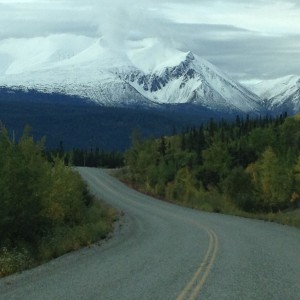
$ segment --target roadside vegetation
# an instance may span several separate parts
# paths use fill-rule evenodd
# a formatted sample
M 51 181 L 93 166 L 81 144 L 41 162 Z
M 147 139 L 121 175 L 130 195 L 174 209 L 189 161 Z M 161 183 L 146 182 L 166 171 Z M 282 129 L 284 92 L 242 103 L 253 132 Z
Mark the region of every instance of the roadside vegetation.
M 81 247 L 86 246 L 105 237 L 112 229 L 112 224 L 116 217 L 115 211 L 104 204 L 94 199 L 89 193 L 85 184 L 81 179 L 79 174 L 70 167 L 65 166 L 63 158 L 53 157 L 50 163 L 45 155 L 42 142 L 35 143 L 27 130 L 25 130 L 23 136 L 18 143 L 14 143 L 8 136 L 6 130 L 2 129 L 0 141 L 0 277 L 31 267 Z
M 255 120 L 236 118 L 235 122 L 230 123 L 225 121 L 216 122 L 212 121 L 198 128 L 189 128 L 182 134 L 168 137 L 164 136 L 159 139 L 143 140 L 136 132 L 133 136 L 133 146 L 125 155 L 125 162 L 127 166 L 119 176 L 124 180 L 141 191 L 175 203 L 201 210 L 237 215 L 262 219 L 300 227 L 300 215 L 296 209 L 299 205 L 300 195 L 300 116 L 289 118 L 282 115 L 277 118 L 260 118 Z

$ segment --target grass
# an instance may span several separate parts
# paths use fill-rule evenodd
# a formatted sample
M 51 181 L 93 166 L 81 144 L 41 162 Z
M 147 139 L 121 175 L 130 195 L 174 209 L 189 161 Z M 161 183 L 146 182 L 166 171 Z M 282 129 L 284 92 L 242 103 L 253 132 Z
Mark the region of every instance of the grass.
M 77 250 L 83 247 L 88 246 L 106 237 L 112 231 L 113 223 L 116 219 L 116 213 L 114 209 L 103 203 L 94 202 L 92 206 L 88 208 L 87 217 L 84 223 L 73 227 L 58 227 L 52 236 L 46 238 L 39 243 L 38 258 L 39 262 L 45 262 L 53 258 L 55 258 L 72 251 Z
M 247 217 L 263 220 L 271 222 L 274 222 L 295 227 L 300 228 L 300 213 L 295 211 L 294 213 L 286 212 L 271 213 L 265 214 L 245 214 L 244 216 Z M 244 215 L 241 213 L 242 216 Z
M 0 277 L 2 277 L 34 267 L 64 254 L 92 244 L 106 237 L 113 230 L 113 223 L 117 220 L 117 215 L 115 210 L 107 205 L 93 198 L 92 203 L 87 209 L 86 214 L 86 218 L 82 224 L 75 226 L 67 226 L 57 227 L 55 231 L 50 235 L 43 238 L 32 250 L 27 247 L 20 247 L 14 248 L 4 247 L 0 248 Z

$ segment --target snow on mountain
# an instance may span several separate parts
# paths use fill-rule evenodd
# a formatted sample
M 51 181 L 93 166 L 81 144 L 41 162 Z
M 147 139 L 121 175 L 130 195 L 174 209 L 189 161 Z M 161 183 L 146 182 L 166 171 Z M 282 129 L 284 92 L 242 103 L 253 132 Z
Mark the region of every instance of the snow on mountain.
M 292 113 L 296 113 L 300 111 L 300 76 L 292 75 L 287 76 L 283 77 L 277 79 L 271 80 L 262 81 L 254 85 L 248 87 L 255 93 L 263 100 L 265 106 L 269 109 L 276 112 L 284 111 L 285 110 Z
M 38 71 L 53 63 L 66 60 L 74 56 L 84 50 L 88 45 L 92 45 L 94 41 L 92 38 L 62 34 L 63 35 L 52 35 L 48 37 L 39 37 L 28 39 L 23 38 L 19 39 L 9 39 L 0 41 L 0 66 L 2 66 L 0 70 L 0 75 L 8 75 L 19 74 L 29 72 Z
M 158 39 L 146 39 L 138 41 L 128 41 L 118 49 L 110 47 L 104 38 L 96 39 L 82 36 L 68 35 L 51 35 L 53 36 L 28 39 L 12 39 L 0 41 L 0 86 L 27 89 L 34 89 L 46 92 L 56 92 L 88 98 L 100 104 L 109 106 L 132 105 L 150 105 L 188 103 L 206 107 L 213 110 L 231 112 L 260 112 L 260 98 L 232 79 L 213 65 L 190 52 L 185 53 L 167 46 Z
M 214 110 L 238 110 L 243 112 L 258 111 L 261 109 L 258 97 L 233 80 L 227 75 L 208 62 L 201 58 L 192 54 L 191 52 L 185 53 L 180 52 L 175 56 L 164 64 L 159 65 L 154 68 L 152 72 L 146 73 L 139 70 L 130 74 L 126 74 L 124 78 L 138 91 L 146 97 L 154 102 L 163 103 L 188 103 L 201 105 Z

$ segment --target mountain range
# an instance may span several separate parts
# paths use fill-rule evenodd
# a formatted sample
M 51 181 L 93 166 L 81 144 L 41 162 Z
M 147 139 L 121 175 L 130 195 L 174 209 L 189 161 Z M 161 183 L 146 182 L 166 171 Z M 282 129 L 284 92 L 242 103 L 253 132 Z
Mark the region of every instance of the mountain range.
M 248 88 L 250 89 L 261 98 L 264 107 L 275 114 L 282 113 L 284 110 L 290 114 L 295 114 L 300 112 L 300 76 L 293 75 L 289 75 L 284 77 L 272 80 L 268 80 L 260 82 L 254 85 L 249 85 Z
M 25 39 L 8 39 L 0 42 L 0 86 L 17 90 L 25 90 L 32 89 L 47 93 L 58 93 L 68 95 L 77 96 L 104 106 L 115 107 L 133 106 L 159 108 L 165 105 L 185 104 L 195 108 L 204 108 L 215 112 L 259 114 L 269 111 L 279 112 L 283 109 L 294 113 L 300 110 L 300 76 L 290 76 L 270 81 L 262 82 L 254 86 L 244 86 L 207 61 L 190 52 L 182 52 L 166 45 L 159 39 L 152 38 L 134 41 L 125 41 L 120 45 L 113 44 L 103 38 L 96 39 L 82 36 L 70 35 L 51 35 L 53 36 Z
M 249 115 L 256 116 L 269 114 L 296 113 L 300 111 L 300 76 L 292 75 L 274 80 L 264 81 L 254 85 L 243 85 L 212 64 L 191 52 L 181 52 L 155 38 L 132 41 L 113 42 L 102 38 L 97 39 L 89 37 L 65 34 L 25 39 L 9 39 L 0 41 L 0 120 L 19 138 L 26 123 L 33 127 L 35 137 L 47 136 L 47 146 L 54 148 L 62 139 L 68 148 L 75 147 L 100 147 L 111 150 L 125 150 L 130 144 L 130 136 L 133 128 L 138 128 L 144 136 L 158 136 L 208 121 L 212 118 L 234 118 L 238 115 Z

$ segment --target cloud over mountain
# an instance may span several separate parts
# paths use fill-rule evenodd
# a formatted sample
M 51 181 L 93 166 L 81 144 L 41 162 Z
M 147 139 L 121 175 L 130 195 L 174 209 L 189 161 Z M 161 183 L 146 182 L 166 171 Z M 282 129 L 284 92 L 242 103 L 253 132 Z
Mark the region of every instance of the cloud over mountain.
M 94 37 L 104 36 L 107 42 L 116 49 L 122 47 L 125 39 L 161 38 L 171 45 L 184 51 L 191 50 L 198 55 L 207 59 L 228 72 L 237 79 L 241 80 L 273 78 L 290 74 L 297 73 L 300 68 L 299 55 L 300 10 L 299 1 L 293 0 L 287 1 L 255 0 L 250 2 L 233 0 L 226 1 L 208 0 L 201 1 L 189 0 L 184 1 L 174 0 L 141 0 L 137 1 L 109 0 L 0 0 L 0 39 L 45 36 L 64 33 Z

